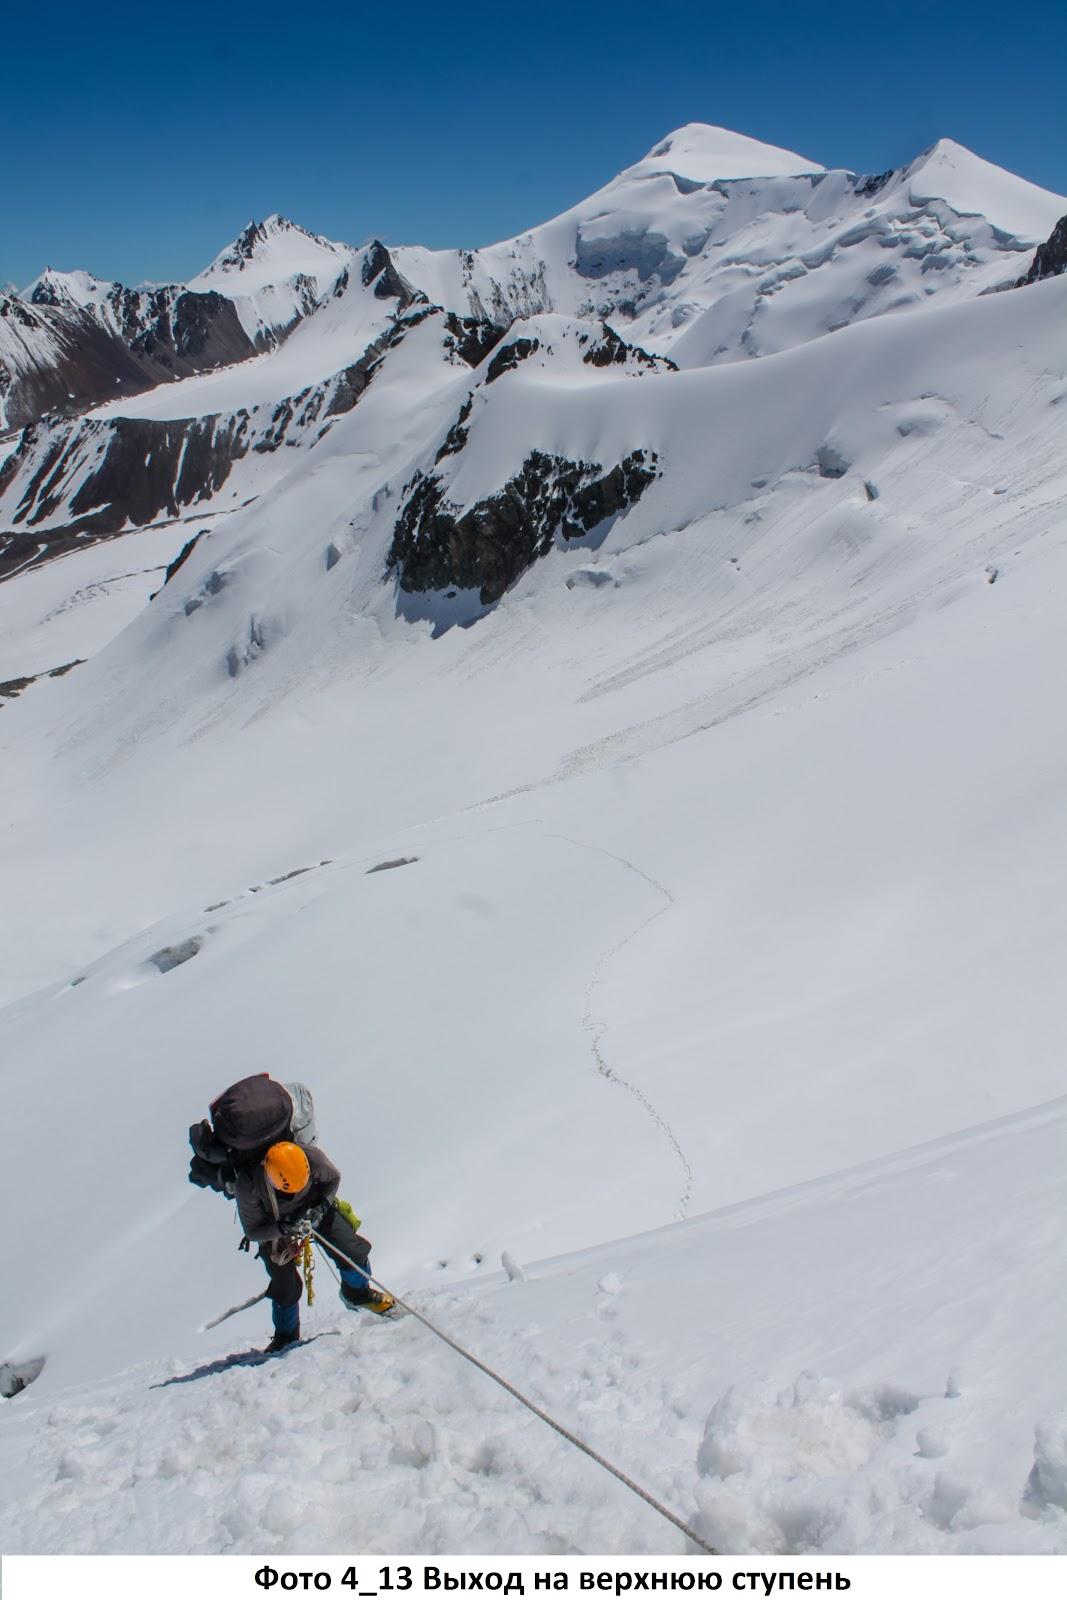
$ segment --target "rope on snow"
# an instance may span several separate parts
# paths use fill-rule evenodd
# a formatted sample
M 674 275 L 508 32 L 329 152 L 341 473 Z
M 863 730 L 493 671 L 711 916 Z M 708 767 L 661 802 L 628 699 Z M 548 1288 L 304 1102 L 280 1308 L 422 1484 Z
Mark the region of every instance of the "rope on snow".
M 467 1361 L 491 1379 L 562 1437 L 602 1467 L 678 1529 L 708 1555 L 716 1556 L 720 1553 L 702 1538 L 686 1523 L 627 1475 L 569 1429 L 537 1405 L 508 1380 L 438 1327 L 425 1315 L 359 1266 L 313 1228 L 312 1233 L 321 1246 L 325 1246 L 363 1276 L 369 1285 L 390 1296 L 394 1302 Z

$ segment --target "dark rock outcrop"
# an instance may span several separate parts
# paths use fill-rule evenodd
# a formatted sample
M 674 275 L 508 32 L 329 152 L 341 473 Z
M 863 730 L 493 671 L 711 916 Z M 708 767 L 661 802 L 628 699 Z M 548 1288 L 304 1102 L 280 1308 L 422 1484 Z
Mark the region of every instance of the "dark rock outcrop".
M 507 372 L 515 369 L 519 364 L 540 349 L 540 341 L 536 338 L 519 337 L 498 349 L 490 361 L 486 371 L 485 384 L 491 384 Z
M 14 699 L 28 687 L 44 678 L 58 678 L 64 676 L 77 666 L 86 663 L 82 657 L 52 669 L 26 676 L 0 682 L 0 708 L 5 701 Z
M 1018 288 L 1067 272 L 1067 216 L 1064 216 L 1056 225 L 1048 240 L 1038 247 L 1033 261 L 1028 272 L 1018 280 Z
M 39 565 L 86 542 L 182 514 L 183 510 L 213 496 L 226 482 L 234 465 L 251 451 L 266 456 L 286 446 L 316 443 L 338 417 L 354 409 L 387 355 L 414 327 L 440 311 L 422 302 L 395 318 L 359 359 L 333 377 L 273 404 L 228 414 L 167 421 L 125 417 L 85 419 L 71 423 L 47 419 L 24 429 L 16 445 L 0 466 L 0 503 L 8 499 L 0 534 L 0 580 L 28 563 Z
M 406 490 L 407 497 L 396 524 L 387 563 L 405 592 L 477 588 L 482 605 L 494 604 L 534 561 L 545 555 L 558 539 L 579 540 L 611 516 L 634 504 L 658 475 L 655 452 L 636 450 L 606 473 L 599 464 L 575 462 L 533 450 L 515 476 L 500 490 L 459 516 L 448 507 L 444 482 L 436 475 L 418 473 Z
M 166 587 L 189 558 L 201 539 L 206 534 L 207 530 L 203 529 L 187 540 L 174 560 L 167 565 L 163 582 L 160 588 Z M 157 590 L 148 598 L 153 601 L 161 590 Z
M 0 497 L 23 469 L 30 474 L 12 519 L 12 532 L 0 535 L 0 580 L 31 562 L 37 565 L 85 544 L 86 540 L 115 536 L 132 524 L 139 527 L 164 518 L 176 518 L 184 507 L 212 497 L 226 481 L 233 466 L 249 449 L 249 416 L 242 411 L 229 416 L 165 422 L 150 419 L 120 418 L 64 426 L 41 439 L 38 427 L 25 429 L 19 445 L 0 470 Z M 40 532 L 32 531 L 62 510 L 63 524 Z M 81 476 L 87 453 L 96 461 L 88 475 Z M 72 481 L 79 482 L 74 494 L 68 492 Z
M 49 412 L 70 416 L 107 398 L 122 398 L 146 392 L 157 380 L 119 338 L 82 311 L 32 307 L 13 297 L 0 297 L 0 316 L 14 333 L 22 350 L 4 384 L 7 422 L 11 428 L 21 428 Z
M 463 449 L 469 436 L 467 425 L 473 406 L 473 394 L 469 394 L 435 457 L 436 464 L 449 455 L 457 453 Z
M 241 411 L 226 417 L 213 416 L 177 421 L 119 417 L 98 427 L 107 429 L 107 443 L 98 465 L 85 478 L 67 504 L 78 525 L 100 532 L 117 532 L 129 522 L 142 526 L 163 516 L 177 517 L 179 508 L 210 497 L 223 486 L 234 462 L 247 451 L 248 412 Z M 61 456 L 48 483 L 34 479 L 15 517 L 31 526 L 53 515 L 60 504 L 52 489 L 52 481 L 61 478 L 65 464 Z
M 449 311 L 445 317 L 447 339 L 453 352 L 466 364 L 472 368 L 477 367 L 496 346 L 505 335 L 507 328 L 485 318 L 472 317 L 461 317 Z
M 591 341 L 582 358 L 583 363 L 599 367 L 631 362 L 635 365 L 653 371 L 677 371 L 677 365 L 670 358 L 653 356 L 640 347 L 626 342 L 606 323 L 602 323 L 599 332 Z
M 885 188 L 896 175 L 896 169 L 890 169 L 879 174 L 871 175 L 858 175 L 852 178 L 853 191 L 856 195 L 867 198 L 872 197 Z
M 0 313 L 23 351 L 15 367 L 0 384 L 9 426 L 22 427 L 51 412 L 61 416 L 75 415 L 103 401 L 132 397 L 159 384 L 243 360 L 256 353 L 231 301 L 214 292 L 199 294 L 174 286 L 151 290 L 129 290 L 115 283 L 100 306 L 90 309 L 62 299 L 47 277 L 38 284 L 29 303 L 12 296 L 0 296 Z
M 384 299 L 395 297 L 399 303 L 398 308 L 401 312 L 417 302 L 426 303 L 427 297 L 408 282 L 397 269 L 387 248 L 379 240 L 374 240 L 368 248 L 361 272 L 362 283 L 366 288 L 372 285 L 375 298 Z

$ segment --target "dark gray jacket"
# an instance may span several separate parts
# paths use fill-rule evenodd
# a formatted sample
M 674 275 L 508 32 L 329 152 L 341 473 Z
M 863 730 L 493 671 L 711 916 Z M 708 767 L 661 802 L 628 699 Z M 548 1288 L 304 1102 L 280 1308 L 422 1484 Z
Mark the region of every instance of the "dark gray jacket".
M 282 1237 L 284 1223 L 296 1223 L 308 1209 L 328 1202 L 337 1194 L 341 1173 L 317 1146 L 299 1144 L 309 1161 L 310 1175 L 308 1184 L 296 1194 L 290 1195 L 274 1190 L 266 1176 L 261 1163 L 237 1171 L 236 1198 L 239 1217 L 246 1237 L 253 1243 L 263 1243 Z

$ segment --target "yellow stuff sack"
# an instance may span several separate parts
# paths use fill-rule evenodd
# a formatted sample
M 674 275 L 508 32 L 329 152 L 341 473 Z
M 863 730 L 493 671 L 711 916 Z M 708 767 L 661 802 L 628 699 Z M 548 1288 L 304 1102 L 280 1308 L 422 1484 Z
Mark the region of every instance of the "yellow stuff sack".
M 349 1202 L 335 1196 L 334 1205 L 355 1232 L 358 1232 L 362 1224 L 362 1220 L 355 1212 Z

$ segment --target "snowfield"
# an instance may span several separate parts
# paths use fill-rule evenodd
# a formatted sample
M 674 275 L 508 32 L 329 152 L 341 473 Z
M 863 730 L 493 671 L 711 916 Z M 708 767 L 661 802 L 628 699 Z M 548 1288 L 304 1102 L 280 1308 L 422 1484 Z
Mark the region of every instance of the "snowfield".
M 1064 1142 L 1066 1100 L 874 1164 L 579 1255 L 536 1264 L 522 1283 L 491 1273 L 481 1286 L 419 1296 L 419 1305 L 641 1481 L 725 1554 L 909 1550 L 914 1553 L 1062 1552 L 1067 1473 L 1062 1427 L 1062 1377 Z M 262 1367 L 229 1362 L 184 1336 L 182 1354 L 45 1400 L 28 1393 L 9 1407 L 7 1508 L 1 1524 L 6 1552 L 338 1553 L 685 1553 L 687 1540 L 409 1318 L 389 1325 L 339 1309 L 331 1279 L 319 1268 L 319 1299 L 305 1325 L 311 1342 Z
M 345 1312 L 323 1261 L 301 1346 L 265 1364 L 247 1358 L 270 1334 L 263 1306 L 197 1331 L 264 1283 L 225 1201 L 186 1184 L 186 1130 L 227 1082 L 258 1070 L 313 1086 L 323 1144 L 374 1243 L 373 1270 L 727 1553 L 1067 1553 L 1067 1109 L 1060 971 L 1067 934 L 1063 617 L 1067 591 L 1067 278 L 985 295 L 1025 271 L 1024 241 L 1067 206 L 946 142 L 867 192 L 788 153 L 693 124 L 564 218 L 486 252 L 392 252 L 416 298 L 403 305 L 374 246 L 353 253 L 273 219 L 218 258 L 210 287 L 237 279 L 263 354 L 97 409 L 76 433 L 34 530 L 69 529 L 114 427 L 245 416 L 250 444 L 212 493 L 0 581 L 0 681 L 84 662 L 0 702 L 0 1075 L 21 1129 L 5 1166 L 15 1266 L 0 1325 L 0 1409 L 0 1548 L 13 1553 L 685 1553 L 685 1538 L 417 1324 Z M 514 559 L 500 598 L 478 583 L 413 581 L 426 554 L 438 575 Z M 10 516 L 58 434 L 44 422 L 0 496 Z M 490 299 L 508 324 L 483 351 L 463 344 Z M 373 372 L 358 395 L 348 369 L 374 340 Z M 574 520 L 590 481 L 608 513 Z M 162 590 L 163 570 L 194 533 L 199 542 Z M 880 256 L 892 273 L 854 295 Z M 637 454 L 646 478 L 615 494 Z

